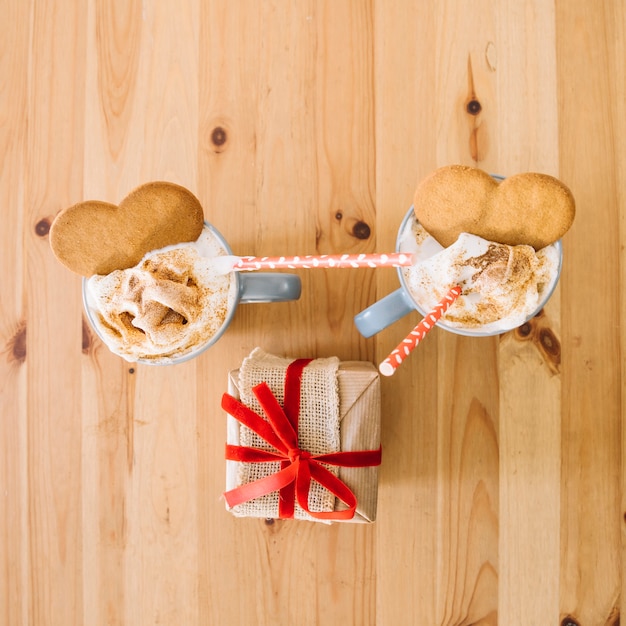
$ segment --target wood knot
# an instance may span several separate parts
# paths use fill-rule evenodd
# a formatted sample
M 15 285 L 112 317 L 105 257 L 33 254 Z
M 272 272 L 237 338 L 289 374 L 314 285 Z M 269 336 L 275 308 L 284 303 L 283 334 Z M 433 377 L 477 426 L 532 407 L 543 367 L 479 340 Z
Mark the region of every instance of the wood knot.
M 27 334 L 26 323 L 25 321 L 21 321 L 12 337 L 8 340 L 7 347 L 8 359 L 10 362 L 14 362 L 20 365 L 25 362 L 27 354 Z
M 42 218 L 35 226 L 35 233 L 40 237 L 44 237 L 48 235 L 51 226 L 51 222 L 49 218 Z
M 556 362 L 560 363 L 561 347 L 560 342 L 551 329 L 547 327 L 542 327 L 539 331 L 539 341 L 544 352 L 552 358 Z
M 477 99 L 473 98 L 467 102 L 466 106 L 466 110 L 469 115 L 475 116 L 479 114 L 482 109 L 482 105 Z
M 265 520 L 264 521 L 267 526 L 271 526 L 274 525 L 275 521 L 273 518 L 265 518 Z
M 580 625 L 577 620 L 570 616 L 566 616 L 561 622 L 561 626 L 580 626 Z
M 539 350 L 543 356 L 546 363 L 552 372 L 552 373 L 556 374 L 560 372 L 561 356 L 561 348 L 560 341 L 549 327 L 545 326 L 542 326 L 538 329 L 536 341 Z
M 514 330 L 514 337 L 520 341 L 531 341 L 541 354 L 545 362 L 554 374 L 559 373 L 561 361 L 561 346 L 560 341 L 553 331 L 549 326 L 549 320 L 542 309 L 535 317 L 520 326 Z
M 225 128 L 221 126 L 216 126 L 212 131 L 210 137 L 211 142 L 213 146 L 214 151 L 219 153 L 223 151 L 228 140 L 228 134 Z
M 371 230 L 368 224 L 362 221 L 357 221 L 354 225 L 352 230 L 352 234 L 358 239 L 364 240 L 369 238 L 371 234 Z
M 82 321 L 82 354 L 88 354 L 92 346 L 93 342 L 93 336 L 88 324 L 83 316 Z

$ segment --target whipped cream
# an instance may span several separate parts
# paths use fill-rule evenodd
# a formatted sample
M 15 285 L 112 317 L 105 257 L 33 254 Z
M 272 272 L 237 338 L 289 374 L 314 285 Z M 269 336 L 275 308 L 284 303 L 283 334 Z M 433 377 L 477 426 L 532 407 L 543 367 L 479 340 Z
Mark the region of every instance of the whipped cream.
M 115 271 L 107 275 L 94 275 L 87 280 L 85 298 L 90 318 L 99 335 L 111 351 L 131 362 L 141 360 L 156 363 L 169 363 L 200 350 L 209 343 L 227 321 L 236 301 L 236 282 L 232 273 L 224 274 L 215 267 L 214 258 L 228 254 L 210 230 L 205 228 L 196 242 L 175 245 L 150 252 L 133 268 Z
M 462 233 L 454 244 L 445 249 L 412 217 L 399 238 L 399 251 L 414 253 L 414 265 L 402 270 L 406 285 L 419 309 L 426 315 L 456 284 L 462 288 L 462 293 L 442 317 L 442 322 L 452 328 L 478 331 L 491 334 L 517 328 L 533 315 L 550 294 L 558 278 L 560 261 L 559 249 L 553 244 L 536 252 L 530 245 L 511 246 L 492 242 L 472 234 Z

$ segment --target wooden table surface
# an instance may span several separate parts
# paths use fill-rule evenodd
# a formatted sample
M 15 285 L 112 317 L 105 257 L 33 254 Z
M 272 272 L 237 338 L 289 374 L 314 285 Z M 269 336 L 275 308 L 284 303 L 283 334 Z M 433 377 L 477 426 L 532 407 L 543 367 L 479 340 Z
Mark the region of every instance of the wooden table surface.
M 0 51 L 0 261 L 0 498 L 0 624 L 5 625 L 410 625 L 619 625 L 625 596 L 626 424 L 624 412 L 626 189 L 626 7 L 623 1 L 270 0 L 1 0 Z M 242 305 L 227 333 L 214 348 L 189 363 L 172 367 L 133 366 L 109 353 L 85 325 L 79 279 L 53 259 L 46 234 L 57 211 L 84 198 L 117 202 L 140 183 L 163 178 L 189 187 L 238 254 L 286 254 L 390 251 L 418 181 L 436 167 L 452 163 L 470 164 L 505 175 L 532 170 L 556 175 L 569 185 L 577 200 L 577 219 L 564 239 L 564 266 L 559 287 L 542 314 L 521 329 L 496 338 L 470 339 L 435 330 L 392 378 L 382 380 L 383 463 L 380 472 L 378 521 L 369 525 L 235 519 L 223 509 L 225 417 L 219 405 L 228 375 L 255 346 L 282 355 L 379 362 L 420 318 L 415 312 L 371 340 L 359 336 L 353 315 L 398 286 L 395 270 L 300 270 L 304 292 L 297 303 Z

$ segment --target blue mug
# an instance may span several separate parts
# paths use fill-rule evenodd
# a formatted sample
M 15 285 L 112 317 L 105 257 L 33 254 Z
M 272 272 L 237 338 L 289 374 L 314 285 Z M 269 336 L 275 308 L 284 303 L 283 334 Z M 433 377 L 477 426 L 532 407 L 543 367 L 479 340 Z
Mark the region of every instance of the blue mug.
M 404 275 L 404 268 L 398 266 L 397 271 L 401 287 L 375 303 L 355 316 L 354 320 L 358 330 L 365 337 L 370 337 L 378 333 L 413 311 L 417 311 L 424 317 L 430 312 L 421 309 L 411 294 Z M 477 337 L 493 336 L 507 332 L 512 328 L 493 330 L 483 330 L 479 327 L 475 328 L 466 328 L 447 324 L 444 316 L 435 324 L 444 330 L 461 335 Z M 543 291 L 536 310 L 526 318 L 526 322 L 536 315 L 543 307 L 551 296 L 558 282 L 561 270 L 562 260 L 562 243 L 558 241 L 553 244 L 557 250 L 558 258 L 558 268 L 552 281 Z M 410 228 L 415 218 L 412 205 L 400 225 L 396 241 L 396 252 L 402 252 L 401 245 L 405 229 Z
M 242 273 L 234 270 L 233 275 L 234 283 L 231 287 L 230 305 L 225 318 L 219 329 L 204 343 L 179 356 L 174 356 L 166 360 L 152 360 L 148 358 L 139 358 L 136 362 L 154 365 L 165 365 L 182 363 L 197 356 L 216 343 L 226 331 L 233 319 L 237 308 L 239 304 L 258 303 L 271 303 L 298 300 L 301 294 L 301 281 L 299 276 L 295 274 L 272 272 L 258 272 Z M 88 279 L 83 278 L 82 285 L 83 303 L 87 318 L 95 332 L 106 345 L 106 341 L 94 317 L 87 287 Z M 228 255 L 233 255 L 230 247 L 225 239 L 213 225 L 206 222 L 204 228 L 209 230 L 213 237 Z

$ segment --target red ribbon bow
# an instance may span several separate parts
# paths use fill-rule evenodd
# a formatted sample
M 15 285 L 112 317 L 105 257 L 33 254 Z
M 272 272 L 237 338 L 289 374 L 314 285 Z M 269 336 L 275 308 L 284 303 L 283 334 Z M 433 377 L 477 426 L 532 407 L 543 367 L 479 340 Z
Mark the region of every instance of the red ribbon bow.
M 222 408 L 239 421 L 255 432 L 277 451 L 273 452 L 245 446 L 226 445 L 226 459 L 243 462 L 281 462 L 281 470 L 274 474 L 231 490 L 224 494 L 227 504 L 231 507 L 280 489 L 279 518 L 293 518 L 296 500 L 304 511 L 316 519 L 341 520 L 352 519 L 356 510 L 357 500 L 353 492 L 337 477 L 320 463 L 344 467 L 362 467 L 379 465 L 381 461 L 381 448 L 374 450 L 341 452 L 313 455 L 298 447 L 298 421 L 302 370 L 312 359 L 298 359 L 288 366 L 285 378 L 284 408 L 280 405 L 265 381 L 251 389 L 269 419 L 265 419 L 227 393 L 222 396 Z M 312 479 L 316 481 L 347 505 L 347 509 L 341 511 L 319 512 L 310 510 L 307 502 Z

